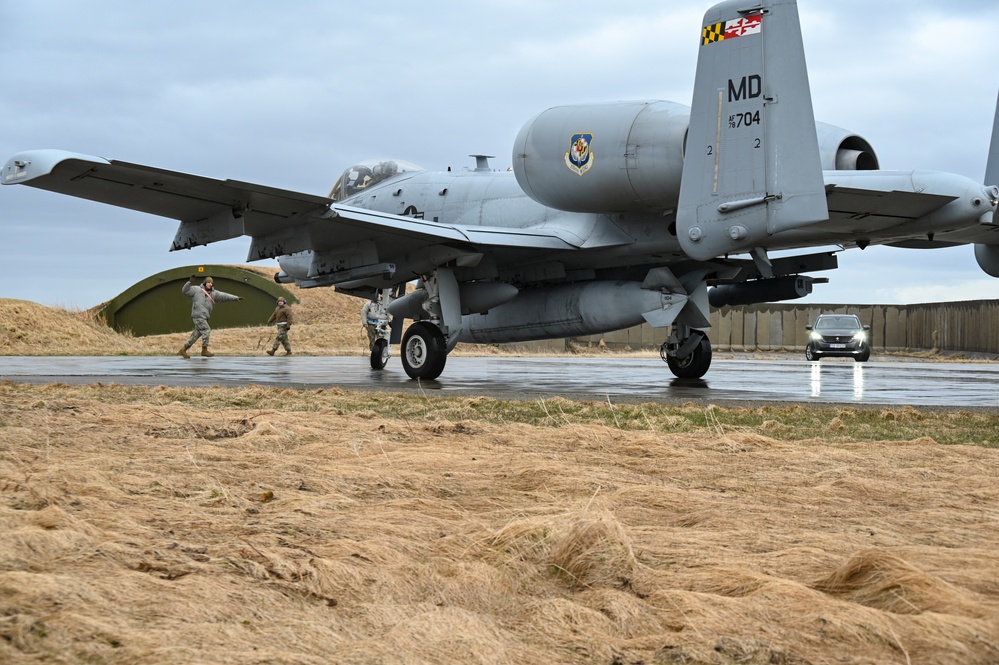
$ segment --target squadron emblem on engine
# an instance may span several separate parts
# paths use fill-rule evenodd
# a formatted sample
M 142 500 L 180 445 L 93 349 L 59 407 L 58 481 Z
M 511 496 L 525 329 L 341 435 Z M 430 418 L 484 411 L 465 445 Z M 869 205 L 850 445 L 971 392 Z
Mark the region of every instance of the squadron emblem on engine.
M 592 138 L 592 133 L 578 133 L 571 136 L 569 149 L 565 154 L 565 162 L 567 167 L 572 171 L 580 176 L 584 174 L 592 167 L 594 156 L 590 149 Z

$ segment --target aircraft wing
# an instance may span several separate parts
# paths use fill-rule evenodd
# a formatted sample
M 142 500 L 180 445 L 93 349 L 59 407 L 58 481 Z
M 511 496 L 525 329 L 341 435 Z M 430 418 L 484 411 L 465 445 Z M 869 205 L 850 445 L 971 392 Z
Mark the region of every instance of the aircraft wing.
M 318 252 L 347 251 L 377 239 L 382 252 L 417 251 L 423 246 L 446 243 L 476 248 L 501 247 L 522 250 L 565 250 L 580 247 L 583 241 L 562 230 L 448 225 L 411 217 L 388 214 L 336 204 L 330 198 L 232 180 L 219 180 L 119 161 L 56 150 L 25 151 L 9 159 L 2 172 L 2 184 L 20 184 L 181 221 L 171 250 L 183 249 L 246 235 L 253 237 L 249 261 L 309 250 Z
M 376 231 L 381 235 L 438 242 L 447 241 L 471 244 L 480 247 L 504 247 L 524 249 L 561 250 L 577 248 L 581 245 L 576 238 L 558 229 L 513 228 L 486 226 L 464 226 L 443 224 L 412 217 L 395 215 L 331 203 L 330 208 L 339 222 L 331 232 L 340 237 L 344 231 L 355 230 L 361 235 Z M 320 247 L 333 241 L 332 234 L 326 243 L 320 242 Z
M 56 150 L 42 150 L 17 154 L 9 160 L 3 171 L 3 184 L 26 184 L 37 188 L 182 221 L 188 221 L 208 218 L 223 210 L 238 208 L 251 209 L 272 221 L 283 220 L 323 207 L 330 202 L 327 198 L 259 186 L 232 180 L 218 180 L 114 160 Z

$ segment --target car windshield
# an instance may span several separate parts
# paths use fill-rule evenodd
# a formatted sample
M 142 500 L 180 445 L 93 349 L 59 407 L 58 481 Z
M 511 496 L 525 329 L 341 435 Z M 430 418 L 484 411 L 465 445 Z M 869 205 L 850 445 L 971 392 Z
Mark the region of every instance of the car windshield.
M 329 197 L 334 201 L 341 201 L 375 185 L 389 180 L 403 174 L 411 174 L 426 170 L 416 165 L 402 160 L 368 160 L 348 167 L 340 176 L 330 191 Z
M 860 329 L 861 327 L 857 318 L 852 316 L 831 316 L 827 317 L 820 317 L 816 322 L 814 328 L 818 330 L 829 329 L 849 329 L 853 330 Z

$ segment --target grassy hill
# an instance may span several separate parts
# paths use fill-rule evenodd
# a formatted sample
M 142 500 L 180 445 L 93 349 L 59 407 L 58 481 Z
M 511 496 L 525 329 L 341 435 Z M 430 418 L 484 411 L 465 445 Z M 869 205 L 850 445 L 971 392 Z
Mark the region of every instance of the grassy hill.
M 143 337 L 117 333 L 95 317 L 92 310 L 74 311 L 48 307 L 22 300 L 0 299 L 0 310 L 5 314 L 0 325 L 0 355 L 173 355 L 189 336 L 189 332 Z M 301 301 L 293 306 L 296 318 L 291 335 L 294 352 L 306 355 L 367 355 L 367 338 L 359 322 L 363 300 L 337 293 L 333 288 L 301 289 L 294 285 L 286 286 Z M 212 352 L 224 355 L 249 355 L 261 353 L 273 343 L 275 331 L 272 326 L 248 328 L 214 329 L 212 336 Z

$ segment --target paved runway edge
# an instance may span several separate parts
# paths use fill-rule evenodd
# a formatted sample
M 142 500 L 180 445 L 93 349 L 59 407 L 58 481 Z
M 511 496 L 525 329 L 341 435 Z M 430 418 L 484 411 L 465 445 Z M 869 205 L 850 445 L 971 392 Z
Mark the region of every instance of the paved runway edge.
M 308 390 L 336 386 L 347 389 L 457 396 L 486 395 L 500 399 L 523 400 L 559 396 L 583 400 L 734 405 L 785 404 L 868 407 L 904 406 L 927 408 L 999 411 L 999 364 L 905 360 L 860 363 L 832 360 L 812 362 L 791 355 L 759 358 L 717 357 L 704 380 L 676 380 L 658 358 L 609 356 L 593 357 L 450 357 L 443 375 L 436 381 L 416 382 L 407 377 L 395 357 L 384 371 L 371 370 L 365 357 L 221 357 L 184 359 L 158 356 L 68 356 L 52 357 L 16 356 L 0 357 L 0 380 L 35 383 L 117 383 L 131 385 L 209 386 L 266 385 Z

